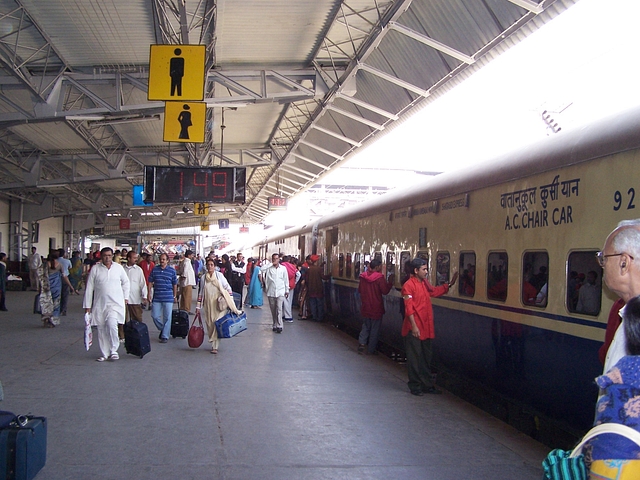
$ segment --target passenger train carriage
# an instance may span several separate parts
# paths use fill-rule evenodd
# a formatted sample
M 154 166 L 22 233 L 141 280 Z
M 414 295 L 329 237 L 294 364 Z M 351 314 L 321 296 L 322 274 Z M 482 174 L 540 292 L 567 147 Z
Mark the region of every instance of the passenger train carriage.
M 385 353 L 403 353 L 401 333 L 402 316 L 401 284 L 407 277 L 403 265 L 417 255 L 429 260 L 431 284 L 441 284 L 459 270 L 460 279 L 447 295 L 433 300 L 435 317 L 434 362 L 441 385 L 540 440 L 555 446 L 569 445 L 592 424 L 597 393 L 593 379 L 603 371 L 598 356 L 611 306 L 617 298 L 606 288 L 596 256 L 609 232 L 622 220 L 640 217 L 640 142 L 640 108 L 558 136 L 460 172 L 447 173 L 325 217 L 308 225 L 286 231 L 255 246 L 254 255 L 265 257 L 276 251 L 301 257 L 314 253 L 320 254 L 331 279 L 327 284 L 326 305 L 332 322 L 357 336 L 361 325 L 358 280 L 366 260 L 381 257 L 385 275 L 395 274 L 395 288 L 386 298 L 379 349 Z

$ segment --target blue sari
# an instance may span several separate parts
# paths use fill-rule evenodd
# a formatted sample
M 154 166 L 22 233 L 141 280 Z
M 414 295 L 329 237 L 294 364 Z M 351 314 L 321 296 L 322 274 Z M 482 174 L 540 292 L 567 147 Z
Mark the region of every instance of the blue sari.
M 262 286 L 259 277 L 261 269 L 258 265 L 255 265 L 253 271 L 251 279 L 249 286 L 248 294 L 248 298 L 247 302 L 252 306 L 263 306 L 263 295 Z

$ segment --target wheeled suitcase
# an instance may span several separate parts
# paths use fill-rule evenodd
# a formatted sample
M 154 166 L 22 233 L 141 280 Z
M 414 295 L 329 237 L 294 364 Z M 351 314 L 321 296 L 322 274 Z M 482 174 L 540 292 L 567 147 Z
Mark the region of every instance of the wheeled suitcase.
M 147 325 L 136 320 L 130 320 L 124 324 L 125 347 L 127 354 L 132 354 L 143 358 L 144 355 L 150 352 L 150 339 Z
M 217 320 L 215 324 L 217 331 L 218 338 L 230 338 L 247 329 L 246 318 L 246 313 L 242 312 L 239 316 L 229 311 L 229 313 Z
M 18 416 L 6 428 L 0 428 L 0 478 L 11 480 L 32 480 L 46 463 L 47 424 L 46 417 Z
M 179 337 L 183 338 L 183 339 L 187 337 L 189 329 L 189 316 L 187 311 L 183 310 L 173 310 L 172 313 L 171 325 L 171 329 L 170 333 L 173 338 Z

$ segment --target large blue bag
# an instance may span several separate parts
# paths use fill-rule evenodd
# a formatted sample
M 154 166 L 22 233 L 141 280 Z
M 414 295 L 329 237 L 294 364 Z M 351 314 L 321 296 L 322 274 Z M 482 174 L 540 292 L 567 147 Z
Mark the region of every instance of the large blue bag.
M 247 329 L 246 318 L 246 313 L 242 312 L 239 316 L 232 312 L 228 312 L 227 314 L 219 319 L 215 322 L 218 338 L 230 338 Z
M 10 480 L 22 479 L 27 480 L 33 479 L 46 463 L 47 423 L 44 417 L 18 416 L 8 425 L 0 429 L 0 478 Z

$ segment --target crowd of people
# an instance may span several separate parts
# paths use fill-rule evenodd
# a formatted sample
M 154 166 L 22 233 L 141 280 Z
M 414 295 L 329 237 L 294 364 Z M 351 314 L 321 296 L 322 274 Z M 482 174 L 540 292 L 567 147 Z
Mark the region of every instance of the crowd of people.
M 172 306 L 179 300 L 181 309 L 191 313 L 193 288 L 197 289 L 196 314 L 201 314 L 208 331 L 211 353 L 217 354 L 219 346 L 214 323 L 229 310 L 239 315 L 243 305 L 256 309 L 261 308 L 266 295 L 272 318 L 272 331 L 278 334 L 283 333 L 284 323 L 293 322 L 292 307 L 298 307 L 298 319 L 322 321 L 324 317 L 325 275 L 318 255 L 309 255 L 303 260 L 287 255 L 275 253 L 269 258 L 244 258 L 243 254 L 218 256 L 211 253 L 204 259 L 189 250 L 175 259 L 172 267 L 168 254 L 162 253 L 155 261 L 149 253 L 114 252 L 109 248 L 101 249 L 99 262 L 93 256 L 81 263 L 78 252 L 73 252 L 71 260 L 65 259 L 65 251 L 51 251 L 45 260 L 40 258 L 34 246 L 29 259 L 32 287 L 39 291 L 43 325 L 52 327 L 58 324 L 60 315 L 65 315 L 68 294 L 78 293 L 85 283 L 84 309 L 92 314 L 92 322 L 97 326 L 101 353 L 98 361 L 118 360 L 118 347 L 122 340 L 122 331 L 117 330 L 127 316 L 141 321 L 143 309 L 149 307 L 162 344 L 169 339 Z M 603 279 L 610 291 L 619 296 L 610 313 L 605 341 L 599 353 L 604 366 L 602 375 L 595 380 L 601 390 L 597 404 L 595 425 L 610 422 L 624 424 L 640 431 L 640 250 L 640 219 L 621 222 L 607 238 L 596 258 L 603 270 Z M 445 295 L 459 276 L 455 272 L 451 280 L 435 287 L 429 283 L 427 261 L 417 258 L 409 262 L 401 293 L 404 303 L 404 319 L 401 333 L 404 338 L 407 359 L 409 392 L 413 394 L 438 393 L 431 374 L 432 341 L 435 337 L 431 298 Z M 363 324 L 359 338 L 358 353 L 375 354 L 384 310 L 383 296 L 390 292 L 394 283 L 394 276 L 384 277 L 380 260 L 375 259 L 366 265 L 358 280 Z M 571 271 L 567 296 L 570 308 L 586 313 L 600 311 L 600 290 L 596 287 L 598 272 L 588 271 L 585 276 Z M 588 463 L 606 458 L 637 459 L 640 449 L 630 441 L 610 434 L 597 437 L 589 442 L 585 450 Z M 525 280 L 531 287 L 527 301 L 534 305 L 547 284 L 546 267 L 539 267 L 539 272 L 528 271 Z M 493 288 L 497 288 L 506 275 L 498 266 L 492 270 Z M 466 268 L 462 278 L 464 288 L 472 288 L 474 271 Z M 6 267 L 4 255 L 0 254 L 0 271 Z M 0 300 L 0 311 L 5 308 L 3 296 Z

